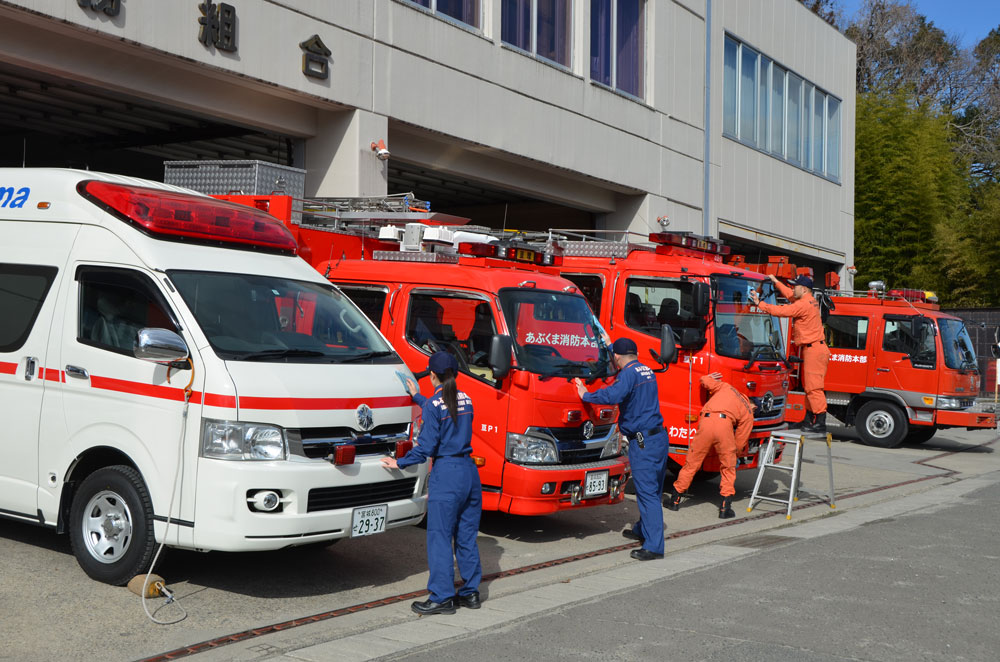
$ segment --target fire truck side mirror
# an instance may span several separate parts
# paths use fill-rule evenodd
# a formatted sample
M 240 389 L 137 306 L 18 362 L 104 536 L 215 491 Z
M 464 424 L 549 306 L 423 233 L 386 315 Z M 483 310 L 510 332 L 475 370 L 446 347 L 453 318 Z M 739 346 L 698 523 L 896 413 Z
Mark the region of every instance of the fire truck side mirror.
M 695 316 L 703 317 L 709 314 L 710 310 L 710 302 L 711 292 L 708 283 L 696 282 L 693 284 L 692 299 L 693 312 Z
M 513 347 L 513 340 L 509 335 L 496 334 L 492 336 L 489 357 L 489 363 L 495 379 L 502 379 L 510 372 L 512 364 L 511 356 Z
M 703 333 L 696 329 L 690 328 L 685 328 L 680 331 L 679 339 L 677 344 L 683 349 L 694 350 L 700 349 L 705 344 L 706 339 Z
M 669 324 L 661 324 L 660 349 L 658 358 L 659 362 L 665 366 L 677 361 L 677 350 L 674 332 Z

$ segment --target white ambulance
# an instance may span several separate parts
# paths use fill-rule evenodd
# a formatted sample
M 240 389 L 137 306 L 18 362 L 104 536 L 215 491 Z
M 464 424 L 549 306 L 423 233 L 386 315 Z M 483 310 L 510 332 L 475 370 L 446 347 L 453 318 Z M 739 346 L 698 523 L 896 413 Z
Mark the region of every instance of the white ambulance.
M 91 578 L 121 585 L 148 568 L 157 542 L 184 549 L 234 551 L 267 550 L 371 534 L 420 521 L 426 509 L 426 464 L 391 473 L 380 466 L 379 457 L 408 451 L 414 407 L 395 371 L 410 375 L 387 341 L 350 300 L 295 254 L 295 241 L 285 227 L 266 213 L 154 182 L 84 171 L 0 168 L 0 459 L 0 516 L 68 531 L 77 560 Z

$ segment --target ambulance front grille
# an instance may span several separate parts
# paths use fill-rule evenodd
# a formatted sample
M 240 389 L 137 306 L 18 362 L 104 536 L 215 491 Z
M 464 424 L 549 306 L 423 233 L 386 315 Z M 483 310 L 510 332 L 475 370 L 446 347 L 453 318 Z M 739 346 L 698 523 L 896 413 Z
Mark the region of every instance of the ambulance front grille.
M 313 512 L 352 508 L 396 501 L 413 497 L 417 477 L 411 477 L 398 480 L 358 485 L 310 489 L 308 496 L 307 512 Z
M 300 428 L 302 454 L 310 458 L 326 458 L 340 445 L 355 445 L 357 455 L 365 455 L 386 454 L 395 449 L 396 442 L 409 439 L 409 424 L 405 423 L 379 425 L 366 433 L 346 427 L 312 428 Z

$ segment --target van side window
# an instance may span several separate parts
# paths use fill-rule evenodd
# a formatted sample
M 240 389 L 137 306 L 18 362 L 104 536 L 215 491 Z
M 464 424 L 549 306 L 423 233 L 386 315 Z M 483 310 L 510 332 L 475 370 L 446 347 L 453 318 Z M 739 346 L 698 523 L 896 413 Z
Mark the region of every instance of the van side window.
M 21 348 L 26 341 L 48 292 L 58 271 L 56 267 L 8 264 L 0 264 L 0 343 L 0 352 L 12 352 Z
M 830 315 L 826 321 L 826 336 L 828 347 L 833 348 L 859 350 L 864 350 L 866 346 L 867 334 L 869 321 L 867 317 L 842 315 Z
M 491 340 L 497 329 L 492 309 L 488 301 L 475 297 L 450 294 L 413 293 L 410 297 L 406 336 L 411 343 L 430 353 L 440 350 L 449 352 L 455 356 L 461 371 L 484 379 L 493 380 L 493 375 L 488 362 Z
M 358 306 L 361 310 L 377 327 L 381 327 L 381 322 L 385 305 L 387 294 L 385 290 L 380 288 L 356 287 L 338 284 L 339 289 L 350 298 L 353 303 Z
M 80 297 L 77 336 L 79 342 L 115 352 L 131 356 L 138 331 L 144 328 L 162 328 L 179 332 L 168 307 L 148 277 L 129 270 L 82 267 L 77 270 Z

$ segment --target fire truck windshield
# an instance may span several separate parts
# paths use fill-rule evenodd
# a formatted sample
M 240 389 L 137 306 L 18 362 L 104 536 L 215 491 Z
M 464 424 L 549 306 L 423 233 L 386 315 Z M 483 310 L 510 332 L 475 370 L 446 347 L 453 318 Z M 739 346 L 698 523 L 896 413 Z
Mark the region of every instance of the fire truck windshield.
M 776 319 L 752 307 L 748 295 L 751 291 L 760 290 L 761 301 L 775 303 L 775 294 L 770 282 L 731 276 L 712 276 L 713 296 L 715 304 L 715 325 L 716 329 L 715 351 L 723 356 L 749 360 L 756 354 L 759 359 L 781 360 L 783 341 L 781 337 L 780 325 Z
M 223 360 L 303 363 L 398 362 L 399 358 L 368 320 L 343 294 L 330 285 L 260 275 L 175 270 L 167 273 L 217 354 Z
M 545 376 L 586 377 L 602 377 L 607 375 L 610 363 L 610 350 L 605 341 L 604 332 L 582 296 L 551 291 L 527 289 L 502 289 L 499 295 L 504 316 L 515 340 L 515 353 L 520 368 Z
M 942 318 L 938 320 L 945 362 L 948 368 L 960 370 L 967 369 L 979 369 L 971 338 L 963 321 L 956 319 L 948 319 Z

